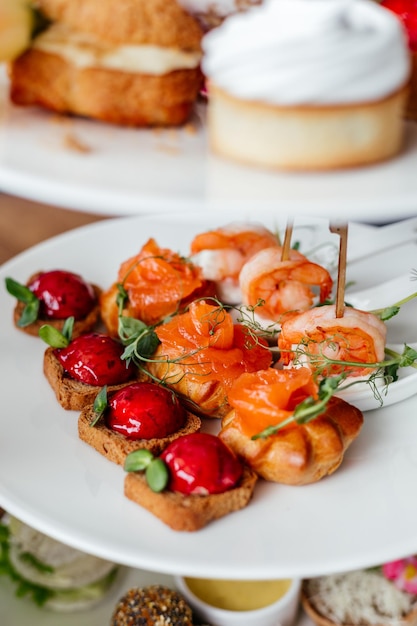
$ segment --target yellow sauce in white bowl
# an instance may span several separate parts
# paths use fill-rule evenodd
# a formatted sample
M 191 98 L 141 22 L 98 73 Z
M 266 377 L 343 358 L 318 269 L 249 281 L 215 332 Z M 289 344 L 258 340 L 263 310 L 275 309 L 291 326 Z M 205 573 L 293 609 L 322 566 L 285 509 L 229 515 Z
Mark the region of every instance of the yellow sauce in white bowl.
M 217 626 L 283 626 L 291 626 L 295 621 L 299 609 L 300 583 L 299 579 L 255 580 L 237 580 L 211 579 L 187 577 L 176 577 L 176 586 L 199 618 Z
M 234 611 L 246 611 L 259 609 L 269 605 L 275 602 L 288 592 L 292 580 L 277 580 L 241 581 L 197 578 L 187 578 L 186 576 L 185 581 L 189 589 L 199 598 L 205 602 L 217 608 Z

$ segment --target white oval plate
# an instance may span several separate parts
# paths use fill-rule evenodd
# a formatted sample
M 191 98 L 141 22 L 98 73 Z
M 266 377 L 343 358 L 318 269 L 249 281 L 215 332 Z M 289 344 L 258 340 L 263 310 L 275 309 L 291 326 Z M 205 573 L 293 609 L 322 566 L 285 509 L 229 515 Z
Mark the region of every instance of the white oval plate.
M 342 465 L 333 476 L 307 487 L 292 487 L 260 482 L 249 506 L 194 533 L 180 533 L 172 531 L 149 513 L 125 498 L 123 494 L 124 471 L 77 438 L 77 414 L 60 408 L 42 372 L 43 343 L 15 329 L 12 323 L 13 300 L 3 288 L 0 292 L 2 319 L 0 330 L 1 413 L 0 420 L 0 506 L 43 532 L 82 550 L 134 567 L 167 573 L 240 578 L 305 577 L 371 565 L 417 551 L 414 487 L 417 482 L 417 397 L 412 397 L 399 404 L 366 413 L 364 429 L 348 451 Z M 7 275 L 23 283 L 36 269 L 67 268 L 106 288 L 114 281 L 120 262 L 136 253 L 149 236 L 154 236 L 160 244 L 187 253 L 192 235 L 208 228 L 222 225 L 228 221 L 224 213 L 205 217 L 197 213 L 192 217 L 188 214 L 178 215 L 171 222 L 166 216 L 107 220 L 60 236 L 31 249 L 3 266 L 0 271 L 1 285 Z M 406 271 L 415 261 L 417 248 L 414 242 L 384 253 L 385 265 L 377 255 L 353 263 L 348 279 L 354 280 L 360 290 L 369 279 L 379 283 Z M 329 234 L 327 221 L 317 221 L 311 225 L 295 222 L 294 231 L 305 252 L 321 241 L 329 244 L 328 251 L 338 243 L 338 237 Z M 414 339 L 416 310 L 411 302 L 410 314 L 399 315 L 391 343 Z M 375 240 L 386 231 L 352 224 L 350 228 L 352 246 L 371 237 Z M 275 228 L 274 222 L 257 211 L 255 219 Z
M 223 209 L 236 214 L 254 207 L 289 215 L 333 218 L 346 215 L 351 219 L 378 222 L 415 215 L 415 199 L 417 195 L 417 127 L 415 123 L 404 123 L 406 139 L 402 153 L 390 161 L 372 166 L 320 173 L 291 173 L 275 172 L 239 165 L 214 156 L 208 149 L 205 122 L 205 105 L 197 106 L 193 120 L 183 128 L 163 130 L 128 129 L 78 118 L 62 117 L 34 108 L 15 107 L 8 100 L 8 81 L 0 64 L 0 101 L 4 110 L 0 115 L 0 187 L 2 191 L 42 203 L 106 215 L 136 215 L 158 211 L 173 214 L 199 206 L 203 210 Z

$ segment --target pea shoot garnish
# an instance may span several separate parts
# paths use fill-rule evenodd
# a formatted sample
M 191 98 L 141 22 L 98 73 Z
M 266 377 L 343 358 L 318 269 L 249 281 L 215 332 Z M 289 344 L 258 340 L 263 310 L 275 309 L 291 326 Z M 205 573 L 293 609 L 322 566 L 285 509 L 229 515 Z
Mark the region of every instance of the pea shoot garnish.
M 68 346 L 71 341 L 74 324 L 74 317 L 70 317 L 65 320 L 62 331 L 60 331 L 51 325 L 47 324 L 42 325 L 38 333 L 40 338 L 51 347 L 58 348 L 64 348 Z
M 33 323 L 38 319 L 40 306 L 40 301 L 38 298 L 29 288 L 9 277 L 6 277 L 5 282 L 6 288 L 9 294 L 16 298 L 17 300 L 25 305 L 21 315 L 17 323 L 18 326 L 23 328 Z
M 94 417 L 90 424 L 91 427 L 95 426 L 99 421 L 104 414 L 108 406 L 107 385 L 104 385 L 96 396 L 93 405 L 93 409 Z
M 144 472 L 146 480 L 151 490 L 158 493 L 165 489 L 169 480 L 169 472 L 167 466 L 163 460 L 153 455 L 148 449 L 139 449 L 128 454 L 125 460 L 124 467 L 125 471 L 130 472 Z

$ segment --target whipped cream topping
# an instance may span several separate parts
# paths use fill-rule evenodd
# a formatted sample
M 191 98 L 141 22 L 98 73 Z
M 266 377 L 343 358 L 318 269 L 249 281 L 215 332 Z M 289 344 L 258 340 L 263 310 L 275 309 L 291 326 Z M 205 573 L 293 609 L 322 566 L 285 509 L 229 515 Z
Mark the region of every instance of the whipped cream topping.
M 91 67 L 156 75 L 162 75 L 178 69 L 193 69 L 199 65 L 201 58 L 200 52 L 188 52 L 173 48 L 160 47 L 153 45 L 129 45 L 111 46 L 89 34 L 72 31 L 63 23 L 54 23 L 34 40 L 33 48 L 61 56 L 79 68 L 86 68 Z
M 263 4 L 246 12 L 227 18 L 223 24 L 203 37 L 203 71 L 214 84 L 237 98 L 279 105 L 317 105 L 354 103 L 379 99 L 391 94 L 407 82 L 410 72 L 410 60 L 406 37 L 399 19 L 393 14 L 370 0 L 265 0 Z

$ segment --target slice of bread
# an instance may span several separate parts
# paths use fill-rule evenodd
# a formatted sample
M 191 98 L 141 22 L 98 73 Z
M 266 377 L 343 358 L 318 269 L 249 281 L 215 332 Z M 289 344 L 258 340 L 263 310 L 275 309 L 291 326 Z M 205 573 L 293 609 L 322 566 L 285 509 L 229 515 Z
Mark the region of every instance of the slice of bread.
M 80 411 L 87 406 L 93 405 L 95 399 L 101 388 L 100 386 L 94 386 L 70 378 L 54 354 L 54 348 L 50 347 L 44 352 L 43 367 L 44 374 L 53 390 L 59 403 L 64 409 Z M 117 385 L 108 385 L 107 389 L 109 393 L 117 390 L 129 384 L 134 380 L 138 380 L 141 375 L 138 369 L 138 377 Z
M 127 455 L 132 452 L 139 449 L 147 449 L 157 456 L 166 448 L 169 443 L 181 436 L 191 433 L 200 431 L 201 425 L 201 420 L 193 414 L 188 412 L 186 414 L 186 421 L 183 427 L 177 431 L 166 437 L 149 439 L 129 440 L 121 434 L 112 430 L 105 425 L 104 420 L 99 421 L 94 427 L 90 424 L 96 419 L 92 405 L 84 408 L 79 417 L 78 422 L 78 432 L 80 439 L 91 446 L 110 461 L 123 466 Z
M 61 332 L 66 320 L 62 319 L 39 318 L 27 326 L 23 327 L 17 326 L 26 305 L 22 301 L 17 301 L 13 313 L 13 320 L 16 328 L 24 332 L 33 336 L 39 336 L 39 330 L 43 325 L 47 324 L 55 328 Z M 92 284 L 96 297 L 96 304 L 84 319 L 75 320 L 73 328 L 72 337 L 74 338 L 89 331 L 93 330 L 100 320 L 100 312 L 99 299 L 102 292 L 101 288 L 96 285 Z M 43 272 L 37 272 L 30 277 L 26 284 L 30 284 L 38 276 Z
M 257 479 L 257 475 L 245 465 L 242 478 L 236 487 L 219 494 L 201 495 L 184 495 L 176 492 L 166 491 L 158 493 L 151 490 L 143 474 L 135 473 L 128 473 L 125 478 L 124 487 L 124 493 L 126 497 L 145 508 L 175 531 L 195 531 L 202 528 L 212 521 L 245 507 L 251 500 Z

